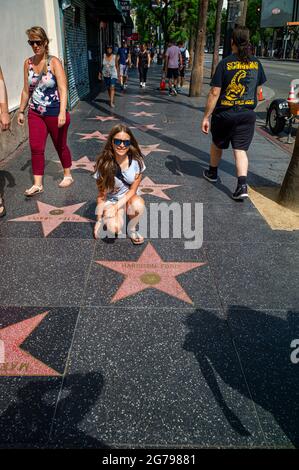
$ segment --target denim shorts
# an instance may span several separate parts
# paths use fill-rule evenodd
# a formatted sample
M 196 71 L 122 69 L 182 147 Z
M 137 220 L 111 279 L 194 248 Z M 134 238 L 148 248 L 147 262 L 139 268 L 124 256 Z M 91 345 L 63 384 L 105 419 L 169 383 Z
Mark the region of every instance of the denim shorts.
M 117 79 L 115 78 L 108 77 L 104 77 L 105 84 L 107 88 L 115 87 L 117 82 Z

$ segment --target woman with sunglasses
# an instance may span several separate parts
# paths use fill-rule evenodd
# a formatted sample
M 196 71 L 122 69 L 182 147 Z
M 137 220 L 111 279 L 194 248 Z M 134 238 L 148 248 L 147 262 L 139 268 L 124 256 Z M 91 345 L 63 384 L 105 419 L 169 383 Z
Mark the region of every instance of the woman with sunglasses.
M 97 180 L 97 185 L 99 192 L 97 202 L 97 222 L 95 226 L 94 233 L 95 238 L 99 238 L 99 232 L 102 221 L 108 232 L 114 236 L 120 233 L 124 224 L 125 215 L 128 215 L 129 221 L 127 232 L 129 237 L 134 244 L 142 244 L 145 238 L 137 231 L 136 227 L 144 210 L 144 201 L 137 193 L 142 177 L 141 173 L 145 170 L 142 154 L 138 144 L 130 129 L 122 123 L 113 127 L 108 137 L 107 142 L 103 150 L 97 159 L 95 176 Z
M 110 105 L 113 109 L 115 106 L 114 101 L 115 91 L 115 87 L 118 77 L 118 61 L 117 56 L 113 54 L 113 49 L 112 45 L 106 45 L 106 52 L 103 57 L 102 66 L 102 72 L 100 72 L 98 77 L 100 81 L 104 77 L 105 84 L 108 91 L 109 98 L 110 102 Z
M 64 170 L 64 177 L 59 186 L 64 188 L 70 186 L 73 182 L 70 170 L 72 163 L 71 154 L 67 144 L 67 133 L 70 122 L 70 117 L 67 111 L 67 83 L 65 73 L 59 59 L 53 56 L 49 56 L 49 40 L 42 27 L 32 27 L 26 31 L 29 43 L 35 55 L 24 61 L 24 83 L 18 117 L 18 124 L 23 126 L 25 121 L 24 114 L 25 109 L 29 101 L 28 123 L 29 127 L 29 140 L 31 151 L 34 182 L 33 186 L 25 191 L 25 196 L 30 197 L 43 192 L 43 179 L 45 163 L 45 145 L 49 132 Z

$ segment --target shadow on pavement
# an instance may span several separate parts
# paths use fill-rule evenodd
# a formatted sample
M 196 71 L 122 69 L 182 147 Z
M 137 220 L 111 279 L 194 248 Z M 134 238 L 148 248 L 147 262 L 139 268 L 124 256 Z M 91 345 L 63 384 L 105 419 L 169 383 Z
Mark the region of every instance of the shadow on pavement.
M 228 310 L 226 319 L 222 318 L 211 311 L 198 310 L 190 315 L 186 322 L 189 332 L 185 338 L 184 349 L 193 353 L 199 365 L 201 371 L 220 408 L 231 427 L 241 435 L 248 435 L 248 431 L 242 423 L 242 417 L 237 417 L 231 406 L 227 404 L 217 378 L 216 373 L 230 387 L 247 398 L 263 409 L 256 409 L 264 433 L 268 438 L 269 445 L 291 445 L 285 441 L 286 437 L 295 447 L 299 449 L 299 364 L 292 363 L 290 342 L 299 337 L 299 315 L 296 311 L 277 312 L 275 316 L 269 313 L 235 306 Z M 275 436 L 275 420 L 283 432 L 284 436 Z M 229 328 L 231 337 L 229 346 L 223 332 Z M 240 373 L 236 373 L 236 357 L 240 362 Z M 207 332 L 214 331 L 212 338 Z
M 16 401 L 10 404 L 6 410 L 0 417 L 0 447 L 33 448 L 46 448 L 50 447 L 63 448 L 89 447 L 98 448 L 105 448 L 104 443 L 88 435 L 80 430 L 80 424 L 98 399 L 103 387 L 104 380 L 100 373 L 93 372 L 85 374 L 74 374 L 66 377 L 64 386 L 61 392 L 61 378 L 47 378 L 43 380 L 32 380 L 24 386 L 19 388 Z M 54 436 L 49 440 L 49 433 L 54 414 Z M 56 397 L 60 392 L 64 397 L 59 399 L 56 411 Z M 20 381 L 25 380 L 21 377 Z
M 6 186 L 11 188 L 12 187 L 16 186 L 15 178 L 13 176 L 10 172 L 2 170 L 0 170 L 0 197 L 4 197 L 5 193 L 5 190 Z

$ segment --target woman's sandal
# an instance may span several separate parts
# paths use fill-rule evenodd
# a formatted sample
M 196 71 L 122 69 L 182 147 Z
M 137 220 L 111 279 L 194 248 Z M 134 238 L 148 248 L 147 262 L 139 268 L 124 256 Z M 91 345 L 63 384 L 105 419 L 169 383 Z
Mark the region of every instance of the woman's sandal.
M 63 180 L 59 183 L 59 187 L 65 188 L 66 187 L 70 186 L 74 181 L 75 180 L 71 177 L 73 176 L 64 176 Z
M 6 214 L 6 210 L 4 205 L 4 201 L 2 197 L 0 197 L 0 217 L 4 217 Z
M 138 245 L 140 245 L 144 243 L 144 237 L 135 229 L 132 229 L 128 230 L 128 235 L 131 240 L 133 244 Z
M 30 197 L 34 196 L 43 192 L 44 190 L 42 185 L 34 185 L 29 189 L 27 189 L 24 193 L 24 194 L 26 197 Z

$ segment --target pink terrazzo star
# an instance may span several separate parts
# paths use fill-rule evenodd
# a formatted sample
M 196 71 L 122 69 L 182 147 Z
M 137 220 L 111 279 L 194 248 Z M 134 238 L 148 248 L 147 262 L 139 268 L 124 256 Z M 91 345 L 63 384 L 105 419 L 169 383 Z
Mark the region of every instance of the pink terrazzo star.
M 72 161 L 72 166 L 71 168 L 72 170 L 83 169 L 91 172 L 94 173 L 95 169 L 94 170 L 95 164 L 95 162 L 94 161 L 90 161 L 88 157 L 86 156 L 85 156 L 80 159 L 76 161 Z
M 159 149 L 160 144 L 154 144 L 152 145 L 140 145 L 141 152 L 142 152 L 144 156 L 146 156 L 153 152 L 160 152 L 167 153 L 170 151 L 168 150 Z
M 148 113 L 144 111 L 140 112 L 131 112 L 128 114 L 134 115 L 136 117 L 152 117 L 156 115 L 158 115 L 161 113 Z
M 94 118 L 88 118 L 88 120 L 97 120 L 102 122 L 111 121 L 118 121 L 119 119 L 115 118 L 117 117 L 111 116 L 107 117 L 101 116 L 97 116 Z
M 106 141 L 107 139 L 108 134 L 102 134 L 101 132 L 97 131 L 96 131 L 92 133 L 87 133 L 85 134 L 81 133 L 77 133 L 77 135 L 84 136 L 79 139 L 81 140 L 85 140 L 96 139 L 102 141 Z
M 125 279 L 110 302 L 115 302 L 135 294 L 149 288 L 154 288 L 183 301 L 189 303 L 193 302 L 175 278 L 179 275 L 206 264 L 207 263 L 185 262 L 164 262 L 150 242 L 149 242 L 137 262 L 127 261 L 96 261 L 96 263 L 106 267 L 124 275 Z
M 141 182 L 139 186 L 140 192 L 141 190 L 142 195 L 150 194 L 157 197 L 168 200 L 170 200 L 170 197 L 166 194 L 164 192 L 165 190 L 177 187 L 182 185 L 159 184 L 154 183 L 149 177 L 145 177 Z
M 136 106 L 152 106 L 153 104 L 153 103 L 142 101 L 138 102 L 130 102 Z
M 132 129 L 137 129 L 146 132 L 149 130 L 160 130 L 163 128 L 159 128 L 154 124 L 149 124 L 147 125 L 140 125 L 129 127 Z
M 38 212 L 33 214 L 21 217 L 14 219 L 12 219 L 8 222 L 41 222 L 44 235 L 46 237 L 60 225 L 65 222 L 78 222 L 88 223 L 92 222 L 91 220 L 81 216 L 74 214 L 75 212 L 85 204 L 85 202 L 73 205 L 62 207 L 58 207 L 47 204 L 37 201 L 38 208 Z
M 23 342 L 29 337 L 32 332 L 41 322 L 48 313 L 49 312 L 45 312 L 36 316 L 4 328 L 0 330 L 0 340 L 2 348 L 2 360 L 0 364 L 0 376 L 60 376 L 60 374 L 37 359 L 20 347 Z
M 88 157 L 86 156 L 85 156 L 80 159 L 76 161 L 72 161 L 72 165 L 71 170 L 83 169 L 92 172 L 93 174 L 95 170 L 94 169 L 95 163 L 94 161 L 90 161 Z M 61 165 L 61 162 L 59 161 L 55 161 L 55 163 L 57 163 Z

